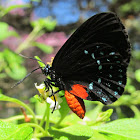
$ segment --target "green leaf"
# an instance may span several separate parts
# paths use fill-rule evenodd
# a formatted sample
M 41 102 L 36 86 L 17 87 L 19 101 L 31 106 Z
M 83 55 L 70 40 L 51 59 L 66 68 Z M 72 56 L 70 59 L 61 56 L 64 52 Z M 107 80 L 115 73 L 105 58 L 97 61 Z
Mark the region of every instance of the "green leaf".
M 11 36 L 14 36 L 18 37 L 18 36 L 17 32 L 13 31 L 10 31 L 9 29 L 9 25 L 8 24 L 4 22 L 0 22 L 0 41 L 2 41 Z
M 15 98 L 12 98 L 4 95 L 0 93 L 0 101 L 7 101 L 16 103 L 22 106 L 27 109 L 30 113 L 31 114 L 32 114 L 34 122 L 37 123 L 37 119 L 36 121 L 35 115 L 31 108 L 28 106 L 23 102 Z
M 93 132 L 93 136 L 87 140 L 110 140 L 107 138 L 108 137 L 104 135 L 99 133 L 100 132 L 94 131 Z M 112 138 L 112 140 L 113 140 L 113 139 Z
M 9 139 L 18 140 L 20 138 L 28 140 L 31 140 L 33 132 L 33 129 L 31 127 L 24 125 L 16 125 L 11 123 L 0 121 L 0 139 L 3 140 L 1 139 L 6 140 L 11 140 Z
M 107 111 L 103 112 L 101 112 L 96 120 L 97 122 L 101 122 L 110 121 L 110 116 L 112 115 L 113 111 L 113 109 L 108 109 Z
M 134 57 L 135 59 L 140 60 L 140 51 L 138 50 L 136 50 L 132 52 L 133 59 Z
M 95 107 L 93 108 L 95 109 L 92 109 L 86 113 L 86 117 L 87 115 L 88 119 L 89 117 L 92 122 L 95 122 L 97 118 L 103 107 L 103 106 L 104 105 L 100 104 Z M 85 106 L 87 106 L 86 104 Z M 89 101 L 88 100 L 88 102 L 89 102 Z
M 44 21 L 44 25 L 47 30 L 50 31 L 54 30 L 54 28 L 55 28 L 57 23 L 55 19 L 54 21 L 51 17 L 49 17 Z
M 37 27 L 41 29 L 45 28 L 49 31 L 55 30 L 54 29 L 56 26 L 56 22 L 54 19 L 53 21 L 51 17 L 46 17 L 48 18 L 41 18 L 35 21 L 31 22 L 31 24 L 34 28 Z
M 65 100 L 61 103 L 63 103 L 62 108 L 60 108 L 60 111 L 59 109 L 61 115 L 64 117 L 65 117 L 61 123 L 61 126 L 73 125 L 80 122 L 82 124 L 95 125 L 96 121 L 96 119 L 103 106 L 101 105 L 99 105 L 92 110 L 86 113 L 85 120 L 80 119 L 75 113 L 71 112 L 71 114 L 67 115 L 69 111 L 70 113 L 70 108 L 68 106 L 66 101 Z M 88 121 L 84 121 L 87 119 L 88 119 Z
M 25 68 L 18 65 L 14 65 L 16 66 L 12 69 L 8 67 L 5 69 L 5 70 L 7 74 L 7 75 L 16 80 L 19 80 L 25 77 L 26 75 L 26 69 Z
M 63 101 L 60 105 L 61 105 L 61 109 L 60 107 L 59 111 L 61 115 L 61 119 L 62 119 L 69 113 L 70 109 L 68 106 L 66 99 L 67 98 L 63 98 L 62 97 Z
M 6 78 L 8 76 L 4 73 L 0 73 L 0 79 Z
M 88 112 L 87 115 L 88 116 L 89 116 L 90 119 L 91 120 L 86 122 L 88 126 L 89 125 L 90 126 L 95 125 L 99 125 L 99 124 L 110 120 L 110 116 L 112 115 L 113 111 L 113 109 L 108 109 L 107 111 L 99 113 L 101 110 L 103 106 L 104 105 L 99 105 L 94 109 L 93 113 L 92 117 L 93 116 L 93 120 L 91 116 L 88 115 Z M 91 111 L 90 110 L 91 113 L 90 114 L 93 112 Z
M 38 61 L 37 61 L 40 66 L 44 68 L 46 65 L 45 64 L 41 62 L 42 60 L 37 56 L 34 57 L 37 59 L 41 61 Z
M 139 69 L 135 71 L 135 77 L 138 82 L 140 82 L 140 69 Z
M 77 124 L 75 125 L 74 125 L 60 129 L 52 128 L 53 129 L 49 130 L 50 134 L 54 135 L 54 139 L 58 139 L 61 140 L 59 139 L 63 140 L 61 139 L 66 140 L 66 139 L 71 140 L 86 140 L 90 138 L 93 134 L 93 131 L 89 126 Z
M 134 119 L 122 119 L 118 120 L 105 124 L 98 126 L 91 127 L 95 130 L 96 130 L 102 134 L 110 136 L 116 138 L 115 140 L 117 139 L 122 140 L 140 140 L 140 120 Z
M 138 0 L 134 1 L 131 1 L 125 4 L 121 4 L 123 5 L 119 7 L 120 12 L 122 12 L 122 14 L 127 13 L 125 12 L 129 13 L 131 11 L 135 12 L 139 12 L 140 11 L 139 4 L 140 6 L 140 1 Z
M 37 101 L 35 105 L 35 108 L 36 114 L 41 115 L 43 115 L 45 112 L 46 104 L 44 103 L 40 103 L 42 102 Z
M 34 98 L 35 99 L 41 103 L 44 103 L 44 99 L 43 96 L 39 95 L 41 96 L 37 95 L 35 95 Z M 30 99 L 30 101 L 31 101 L 31 100 Z M 35 101 L 35 103 L 36 103 L 36 102 Z
M 3 53 L 5 62 L 6 62 L 7 66 L 5 67 L 5 71 L 7 75 L 16 80 L 19 80 L 25 77 L 26 75 L 26 71 L 25 67 L 21 65 L 23 59 L 18 55 L 8 49 L 5 49 Z
M 16 103 L 22 106 L 23 106 L 24 103 L 19 100 L 15 98 L 12 98 L 2 94 L 1 92 L 0 94 L 0 101 L 7 101 Z
M 126 89 L 129 93 L 132 93 L 136 91 L 136 90 L 135 86 L 131 85 L 128 85 Z
M 133 140 L 131 139 L 127 139 L 124 137 L 120 137 L 112 134 L 108 134 L 100 133 L 96 131 L 93 131 L 93 136 L 89 139 L 87 140 Z
M 1 17 L 5 15 L 11 11 L 18 8 L 30 8 L 32 6 L 29 4 L 26 4 L 22 5 L 12 5 L 7 8 L 4 9 L 3 7 L 3 12 L 1 16 Z
M 33 45 L 37 47 L 44 52 L 48 54 L 51 54 L 53 51 L 53 47 L 52 47 L 48 45 L 43 44 L 38 42 L 34 42 Z

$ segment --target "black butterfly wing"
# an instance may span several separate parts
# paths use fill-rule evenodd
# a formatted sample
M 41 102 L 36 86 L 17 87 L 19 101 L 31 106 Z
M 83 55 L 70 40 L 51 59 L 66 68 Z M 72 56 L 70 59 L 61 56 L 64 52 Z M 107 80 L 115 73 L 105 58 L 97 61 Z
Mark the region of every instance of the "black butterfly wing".
M 72 90 L 73 90 L 73 85 L 79 84 L 85 86 L 85 88 L 89 96 L 83 99 L 102 101 L 101 102 L 105 104 L 109 104 L 117 100 L 123 92 L 124 91 L 124 87 L 126 83 L 126 69 L 128 64 L 127 63 L 123 61 L 122 56 L 113 47 L 103 43 L 96 43 L 89 46 L 91 47 L 86 47 L 86 52 L 85 50 L 79 51 L 78 55 L 79 59 L 77 57 L 78 63 L 73 67 L 72 65 L 71 68 L 72 74 L 67 77 L 63 78 L 66 85 L 66 90 L 72 91 L 70 92 L 74 94 Z M 82 97 L 83 96 L 79 93 L 75 94 L 80 97 Z
M 130 44 L 128 40 L 128 37 L 125 31 L 124 27 L 118 17 L 113 13 L 102 13 L 94 16 L 89 19 L 76 30 L 75 32 L 62 47 L 56 55 L 52 64 L 52 68 L 56 73 L 60 78 L 61 76 L 65 86 L 65 90 L 71 90 L 73 85 L 78 84 L 85 85 L 88 95 L 86 99 L 91 100 L 98 100 L 105 104 L 109 104 L 115 101 L 123 93 L 124 87 L 126 83 L 126 71 L 130 58 Z M 80 92 L 79 95 L 80 98 Z
M 69 54 L 69 55 L 76 50 L 88 44 L 100 42 L 109 44 L 113 46 L 114 48 L 118 49 L 120 53 L 126 60 L 126 62 L 129 62 L 130 56 L 130 45 L 128 40 L 128 36 L 125 31 L 124 27 L 115 13 L 101 13 L 94 16 L 89 19 L 78 28 L 66 42 L 59 51 L 56 55 L 53 62 L 53 66 L 58 72 L 60 69 L 60 65 L 57 65 L 59 62 L 59 64 L 62 62 L 62 58 L 66 59 L 65 58 L 66 55 Z

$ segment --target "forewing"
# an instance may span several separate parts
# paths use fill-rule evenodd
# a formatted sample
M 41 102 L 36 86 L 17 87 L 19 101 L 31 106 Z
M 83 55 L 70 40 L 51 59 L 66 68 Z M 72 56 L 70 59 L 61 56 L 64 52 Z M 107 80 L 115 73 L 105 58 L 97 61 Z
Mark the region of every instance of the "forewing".
M 78 56 L 79 49 L 86 49 L 87 45 L 91 45 L 95 43 L 105 43 L 117 49 L 120 54 L 121 55 L 122 55 L 124 61 L 129 62 L 130 58 L 130 45 L 128 40 L 128 36 L 125 31 L 124 27 L 118 17 L 113 13 L 101 13 L 94 16 L 89 19 L 78 28 L 66 42 L 59 51 L 56 55 L 53 62 L 52 66 L 53 68 L 59 75 L 63 73 L 63 72 L 68 73 L 70 72 L 71 74 L 71 70 L 69 68 L 72 66 L 68 63 L 65 62 L 72 60 L 71 64 L 73 64 L 73 59 L 75 64 L 77 60 L 76 60 L 75 56 Z M 71 59 L 69 60 L 69 58 L 73 58 Z M 67 69 L 65 68 L 66 66 L 67 68 Z

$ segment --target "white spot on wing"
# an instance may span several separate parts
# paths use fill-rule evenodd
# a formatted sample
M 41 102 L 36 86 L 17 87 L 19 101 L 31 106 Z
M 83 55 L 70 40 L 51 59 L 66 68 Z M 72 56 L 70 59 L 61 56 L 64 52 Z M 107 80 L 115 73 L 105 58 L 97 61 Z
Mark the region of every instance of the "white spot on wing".
M 97 60 L 98 65 L 100 65 L 100 60 Z
M 91 54 L 91 55 L 94 60 L 95 58 L 94 53 Z
M 108 55 L 114 55 L 115 53 L 116 52 L 112 52 Z
M 101 81 L 101 78 L 98 78 L 98 82 L 100 85 Z
M 92 90 L 93 90 L 93 82 L 89 84 L 89 89 Z
M 88 51 L 86 50 L 83 51 L 85 52 L 83 53 L 88 54 Z

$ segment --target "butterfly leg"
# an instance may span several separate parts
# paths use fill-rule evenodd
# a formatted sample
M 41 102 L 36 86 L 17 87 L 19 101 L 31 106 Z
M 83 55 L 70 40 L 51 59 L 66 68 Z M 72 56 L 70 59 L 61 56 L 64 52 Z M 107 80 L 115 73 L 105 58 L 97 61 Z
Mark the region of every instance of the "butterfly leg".
M 61 97 L 61 98 L 65 96 L 63 95 L 59 97 Z
M 51 88 L 52 94 L 51 96 L 53 96 L 55 103 L 54 107 L 51 113 L 53 113 L 55 109 L 56 105 L 56 98 L 55 98 L 53 90 L 51 85 L 48 86 Z M 49 97 L 50 97 L 50 96 L 49 95 Z
M 60 91 L 62 90 L 60 89 L 56 91 L 53 93 L 53 95 L 48 96 L 50 97 L 54 95 Z
M 55 92 L 53 92 L 52 86 L 51 82 L 53 82 L 49 79 L 47 77 L 44 81 L 44 83 L 48 91 L 50 88 L 52 93 L 49 97 L 53 96 L 55 103 L 54 107 L 52 111 L 52 114 L 54 112 L 56 105 L 56 99 L 54 95 Z
M 48 82 L 45 78 L 44 83 L 47 90 L 45 91 L 48 92 L 49 90 Z

